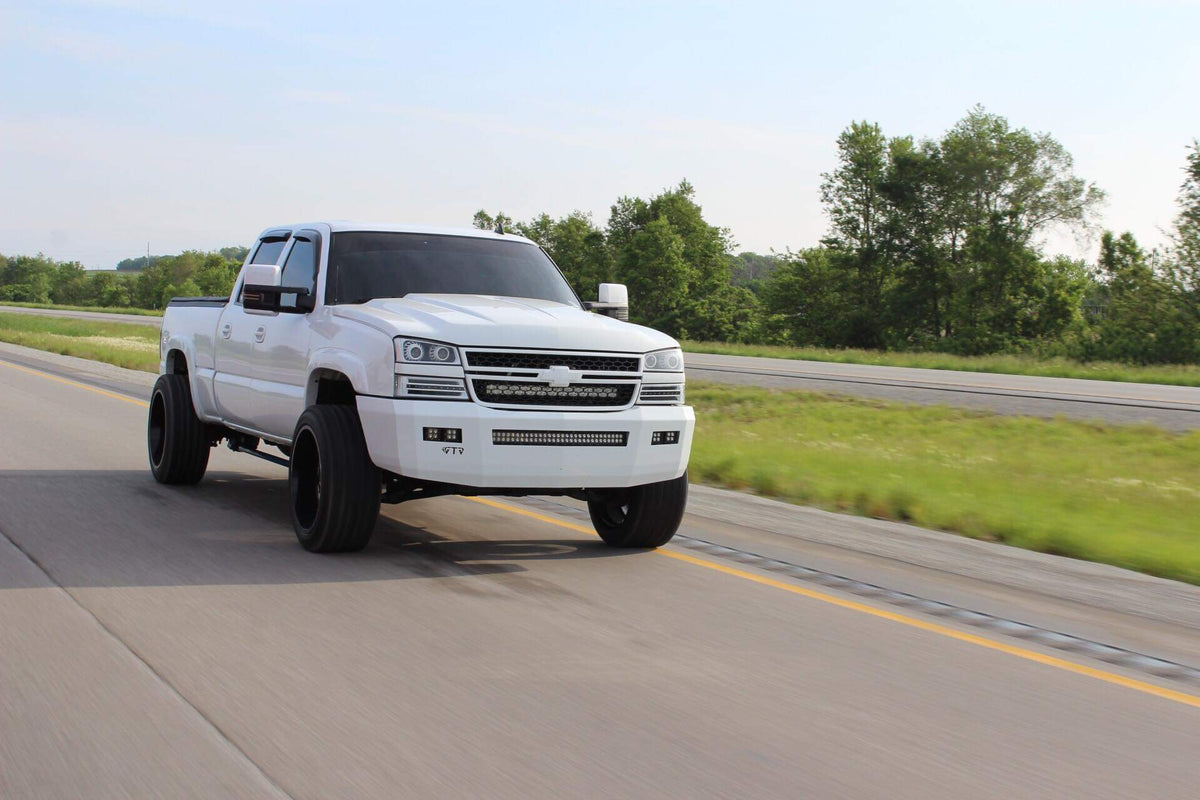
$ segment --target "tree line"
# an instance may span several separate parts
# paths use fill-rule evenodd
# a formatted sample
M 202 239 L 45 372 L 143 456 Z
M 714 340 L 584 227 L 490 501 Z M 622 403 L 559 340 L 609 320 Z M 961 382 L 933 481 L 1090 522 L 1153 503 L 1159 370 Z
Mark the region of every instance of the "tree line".
M 163 309 L 172 297 L 204 295 L 216 296 L 229 294 L 248 251 L 246 247 L 228 247 L 214 252 L 187 251 L 174 256 L 151 256 L 149 267 L 140 271 L 86 270 L 81 263 L 56 261 L 42 255 L 5 257 L 0 254 L 0 301 L 46 303 L 86 306 Z
M 472 224 L 489 230 L 499 225 L 535 240 L 552 256 L 579 296 L 589 300 L 600 282 L 623 282 L 630 288 L 631 319 L 685 339 L 807 346 L 934 350 L 966 354 L 1018 352 L 1147 363 L 1200 362 L 1200 142 L 1188 148 L 1174 226 L 1165 247 L 1147 250 L 1129 233 L 1102 232 L 1095 263 L 1044 254 L 1041 242 L 1050 230 L 1091 234 L 1104 192 L 1076 174 L 1071 156 L 1052 136 L 1012 126 L 1006 119 L 977 106 L 937 140 L 885 135 L 878 124 L 854 121 L 837 139 L 837 167 L 821 177 L 821 200 L 830 224 L 827 235 L 817 246 L 771 254 L 739 253 L 729 230 L 707 221 L 687 180 L 648 198 L 620 197 L 602 227 L 586 212 L 516 221 L 502 213 L 476 212 Z M 126 259 L 122 265 L 142 272 L 87 272 L 77 263 L 25 256 L 0 258 L 0 300 L 162 308 L 173 295 L 228 294 L 247 250 L 228 249 Z
M 1180 209 L 1167 247 L 1147 251 L 1128 233 L 1102 232 L 1096 263 L 1045 255 L 1040 242 L 1051 229 L 1089 235 L 1105 193 L 1076 174 L 1071 156 L 1053 137 L 1013 126 L 1004 118 L 976 106 L 938 140 L 886 136 L 877 123 L 854 122 L 839 136 L 837 168 L 822 176 L 821 199 L 831 227 L 819 246 L 781 253 L 736 255 L 729 231 L 706 222 L 687 181 L 648 199 L 620 197 L 603 229 L 579 211 L 557 220 L 545 214 L 523 223 L 479 210 L 474 225 L 489 229 L 500 223 L 537 241 L 550 253 L 581 297 L 591 297 L 599 281 L 623 282 L 630 286 L 631 318 L 682 338 L 806 346 L 948 351 L 963 354 L 1018 352 L 1147 363 L 1193 363 L 1200 360 L 1200 143 L 1190 146 L 1178 199 Z

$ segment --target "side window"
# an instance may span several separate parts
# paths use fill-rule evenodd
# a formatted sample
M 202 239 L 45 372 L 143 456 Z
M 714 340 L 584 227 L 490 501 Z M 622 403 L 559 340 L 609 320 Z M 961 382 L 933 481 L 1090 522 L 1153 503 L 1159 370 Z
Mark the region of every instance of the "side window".
M 248 263 L 261 264 L 273 264 L 277 263 L 279 257 L 286 243 L 286 239 L 274 239 L 270 240 L 265 240 L 260 243 L 255 253 L 253 259 Z
M 307 287 L 310 293 L 314 293 L 316 288 L 317 250 L 315 241 L 297 237 L 282 270 L 281 285 L 288 287 Z M 296 306 L 297 294 L 283 294 L 281 298 L 281 307 L 293 308 Z

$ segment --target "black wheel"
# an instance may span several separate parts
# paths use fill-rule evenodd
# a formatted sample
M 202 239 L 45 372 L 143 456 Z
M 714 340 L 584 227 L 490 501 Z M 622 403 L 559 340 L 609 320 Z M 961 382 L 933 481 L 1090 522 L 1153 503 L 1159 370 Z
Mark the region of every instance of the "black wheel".
M 164 374 L 157 379 L 151 396 L 148 423 L 148 455 L 153 474 L 157 481 L 164 484 L 194 484 L 200 481 L 206 470 L 210 453 L 210 447 L 205 425 L 196 415 L 191 397 L 188 379 L 185 375 Z
M 382 486 L 379 471 L 370 460 L 357 411 L 350 405 L 317 405 L 307 409 L 300 417 L 293 438 L 289 472 L 292 513 L 295 532 L 302 546 L 311 552 L 345 552 L 361 550 L 370 540 L 380 508 Z
M 589 501 L 588 506 L 593 525 L 606 544 L 616 547 L 639 548 L 654 548 L 665 544 L 673 537 L 681 523 L 687 499 L 688 477 L 686 471 L 681 478 L 618 490 L 606 490 L 596 499 Z

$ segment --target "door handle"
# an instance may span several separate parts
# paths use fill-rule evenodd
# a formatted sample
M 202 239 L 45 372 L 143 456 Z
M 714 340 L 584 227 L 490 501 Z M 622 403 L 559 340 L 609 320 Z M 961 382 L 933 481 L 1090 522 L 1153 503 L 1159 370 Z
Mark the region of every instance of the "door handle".
M 255 341 L 259 343 L 263 342 L 265 335 L 265 328 L 261 326 L 256 329 L 254 336 Z
M 225 323 L 222 327 L 221 332 L 221 336 L 226 339 L 230 338 L 231 334 L 232 327 L 230 323 Z

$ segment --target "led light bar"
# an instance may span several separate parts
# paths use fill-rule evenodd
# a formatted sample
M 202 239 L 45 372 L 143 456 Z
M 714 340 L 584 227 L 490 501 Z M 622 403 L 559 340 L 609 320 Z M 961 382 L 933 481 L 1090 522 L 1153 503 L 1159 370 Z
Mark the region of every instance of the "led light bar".
M 628 431 L 574 431 L 492 430 L 493 445 L 534 446 L 604 446 L 621 447 L 626 446 L 628 439 Z

